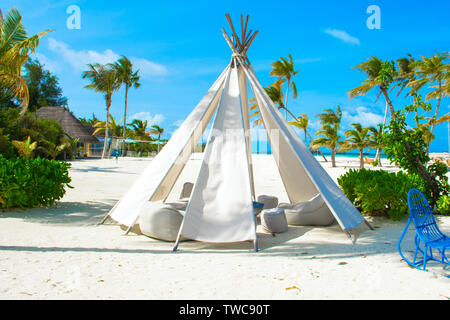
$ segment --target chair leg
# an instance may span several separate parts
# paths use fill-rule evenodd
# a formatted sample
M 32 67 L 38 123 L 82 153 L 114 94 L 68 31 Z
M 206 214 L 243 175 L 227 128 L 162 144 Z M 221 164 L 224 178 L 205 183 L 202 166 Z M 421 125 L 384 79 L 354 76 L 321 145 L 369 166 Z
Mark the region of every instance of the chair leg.
M 424 245 L 424 250 L 423 265 L 423 270 L 426 270 L 427 260 L 428 246 L 426 245 Z

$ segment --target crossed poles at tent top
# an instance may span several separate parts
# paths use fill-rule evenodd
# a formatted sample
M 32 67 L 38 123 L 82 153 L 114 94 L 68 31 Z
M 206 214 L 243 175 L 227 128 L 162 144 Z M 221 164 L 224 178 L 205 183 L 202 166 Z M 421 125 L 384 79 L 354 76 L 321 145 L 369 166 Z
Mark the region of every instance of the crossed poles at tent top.
M 224 28 L 222 28 L 223 36 L 233 52 L 233 56 L 240 58 L 239 61 L 247 66 L 251 66 L 246 54 L 251 44 L 259 32 L 251 30 L 247 33 L 248 22 L 249 20 L 249 15 L 247 15 L 244 23 L 244 17 L 242 14 L 240 15 L 241 27 L 241 37 L 238 36 L 235 29 L 231 19 L 230 14 L 227 13 L 225 16 L 231 28 L 232 33 L 230 37 L 226 32 Z

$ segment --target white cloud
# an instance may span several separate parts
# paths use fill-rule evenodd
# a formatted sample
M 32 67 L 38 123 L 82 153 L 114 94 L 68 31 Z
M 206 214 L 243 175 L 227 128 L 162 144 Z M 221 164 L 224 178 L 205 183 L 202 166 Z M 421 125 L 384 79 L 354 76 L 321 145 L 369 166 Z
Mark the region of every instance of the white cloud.
M 330 29 L 326 29 L 325 32 L 326 33 L 346 43 L 354 45 L 360 45 L 360 40 L 357 38 L 350 35 L 345 31 L 344 30 Z
M 99 63 L 102 64 L 112 63 L 117 61 L 121 56 L 110 49 L 105 49 L 102 53 L 94 50 L 74 50 L 65 43 L 52 38 L 48 38 L 49 49 L 58 55 L 76 71 L 79 72 L 85 70 L 87 64 Z M 136 69 L 140 70 L 141 77 L 146 78 L 153 76 L 164 76 L 168 74 L 168 71 L 166 67 L 162 65 L 143 58 L 129 57 Z
M 146 119 L 148 122 L 148 126 L 157 125 L 161 124 L 162 122 L 165 118 L 162 114 L 157 114 L 153 116 L 148 112 L 140 112 L 130 116 L 130 121 L 132 121 L 136 119 L 145 121 Z
M 345 124 L 360 123 L 364 127 L 375 126 L 382 123 L 384 119 L 384 115 L 377 114 L 373 112 L 371 112 L 368 108 L 364 107 L 357 107 L 356 110 L 356 114 L 351 114 L 349 111 L 345 110 L 342 112 L 344 125 Z
M 180 127 L 183 123 L 185 120 L 186 119 L 182 119 L 175 121 L 173 124 L 173 126 Z
M 49 49 L 58 54 L 77 71 L 81 71 L 86 69 L 86 65 L 92 63 L 99 63 L 104 64 L 113 62 L 119 59 L 120 56 L 112 51 L 113 50 L 108 49 L 101 53 L 96 51 L 90 50 L 83 50 L 77 51 L 70 48 L 66 43 L 49 38 Z

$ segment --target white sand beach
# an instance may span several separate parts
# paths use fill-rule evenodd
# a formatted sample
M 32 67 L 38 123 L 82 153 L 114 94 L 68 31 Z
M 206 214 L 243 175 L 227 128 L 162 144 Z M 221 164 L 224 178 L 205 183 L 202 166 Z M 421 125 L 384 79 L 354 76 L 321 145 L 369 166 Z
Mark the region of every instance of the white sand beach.
M 397 253 L 397 242 L 407 221 L 394 222 L 381 218 L 367 218 L 376 230 L 363 233 L 353 245 L 337 225 L 329 227 L 290 227 L 288 232 L 275 237 L 258 227 L 260 252 L 254 253 L 252 243 L 226 244 L 219 245 L 196 242 L 182 242 L 178 253 L 172 253 L 173 244 L 159 241 L 134 233 L 126 236 L 118 225 L 97 225 L 103 217 L 128 189 L 151 159 L 74 160 L 70 173 L 73 187 L 56 206 L 48 209 L 16 210 L 0 214 L 0 299 L 450 299 L 450 280 L 437 274 L 450 272 L 437 264 L 430 264 L 430 272 L 422 272 L 409 267 Z M 287 200 L 272 157 L 267 155 L 253 155 L 257 194 L 277 195 L 282 203 Z M 349 169 L 358 167 L 358 159 L 338 158 L 338 168 L 330 168 L 331 164 L 318 158 L 334 180 Z M 183 182 L 192 181 L 200 164 L 201 155 L 194 154 L 171 196 L 176 198 Z M 440 228 L 450 234 L 450 217 L 439 217 Z M 413 249 L 411 229 L 406 241 Z M 386 170 L 396 170 L 385 162 Z

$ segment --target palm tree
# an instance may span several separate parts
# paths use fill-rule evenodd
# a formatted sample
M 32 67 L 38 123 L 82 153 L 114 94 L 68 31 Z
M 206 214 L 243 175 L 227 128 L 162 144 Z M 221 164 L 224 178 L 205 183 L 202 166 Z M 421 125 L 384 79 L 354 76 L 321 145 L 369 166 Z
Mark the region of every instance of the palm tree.
M 305 146 L 306 144 L 307 146 L 307 134 L 308 136 L 307 129 L 309 124 L 309 120 L 308 116 L 304 113 L 300 115 L 296 121 L 288 122 L 292 125 L 304 131 Z
M 287 105 L 289 93 L 289 89 L 291 86 L 293 94 L 293 98 L 296 99 L 297 97 L 297 90 L 295 82 L 294 83 L 293 78 L 298 74 L 299 70 L 294 70 L 294 62 L 291 55 L 289 54 L 287 59 L 282 57 L 276 61 L 271 64 L 272 68 L 270 75 L 278 77 L 284 81 L 287 81 L 287 91 L 284 105 L 285 113 L 285 117 L 287 121 Z
M 278 109 L 285 109 L 283 98 L 283 80 L 278 80 L 272 84 L 268 87 L 264 88 L 264 89 L 271 100 L 276 105 Z M 253 126 L 258 126 L 262 124 L 262 120 L 260 116 L 259 106 L 258 105 L 255 98 L 249 100 L 250 106 L 250 111 L 254 111 L 254 113 L 250 115 L 250 118 L 260 117 L 253 121 Z
M 375 88 L 379 89 L 378 97 L 383 94 L 387 104 L 389 107 L 391 115 L 391 119 L 395 121 L 396 117 L 392 102 L 389 97 L 388 91 L 390 86 L 394 81 L 397 75 L 394 63 L 389 61 L 384 62 L 377 57 L 373 56 L 373 57 L 355 67 L 353 67 L 366 74 L 367 78 L 362 85 L 355 88 L 348 92 L 351 99 L 357 96 L 361 96 L 366 94 L 370 91 Z
M 140 140 L 144 140 L 145 141 L 150 139 L 149 134 L 147 131 L 148 122 L 147 120 L 143 121 L 144 120 L 134 119 L 130 125 L 132 128 L 134 132 L 134 136 Z M 140 144 L 141 149 L 140 153 L 142 154 L 143 150 L 143 145 L 141 141 Z
M 327 109 L 322 113 L 317 116 L 322 125 L 322 129 L 315 133 L 316 136 L 321 135 L 325 137 L 318 138 L 312 141 L 311 146 L 316 149 L 319 147 L 326 147 L 331 149 L 331 153 L 332 167 L 336 167 L 335 159 L 335 155 L 337 148 L 341 143 L 341 138 L 338 133 L 339 131 L 342 117 L 342 113 L 340 108 L 338 105 L 335 111 L 331 109 Z
M 123 129 L 123 128 L 120 124 L 124 118 L 121 119 L 117 122 L 111 114 L 109 114 L 109 122 L 108 120 L 109 131 L 112 132 L 112 138 L 118 138 L 122 135 Z M 105 132 L 106 126 L 106 121 L 97 121 L 93 126 L 96 128 L 92 135 L 98 135 Z
M 318 115 L 317 116 L 322 125 L 327 124 L 335 126 L 337 128 L 337 132 L 340 128 L 340 126 L 342 118 L 342 112 L 340 106 L 337 106 L 336 111 L 335 111 L 331 109 L 327 109 L 322 113 Z
M 392 87 L 399 87 L 399 91 L 397 92 L 397 98 L 403 90 L 412 82 L 415 81 L 416 77 L 414 67 L 416 61 L 411 54 L 407 54 L 407 56 L 403 58 L 396 59 L 397 67 L 397 73 L 395 79 L 396 84 Z M 414 90 L 410 89 L 406 96 L 411 96 Z
M 27 140 L 23 141 L 15 141 L 17 140 L 12 141 L 12 143 L 17 150 L 20 156 L 28 159 L 33 158 L 35 149 L 37 148 L 37 143 L 36 141 L 32 143 L 31 141 L 31 137 L 28 137 Z
M 158 136 L 158 154 L 160 150 L 160 146 L 161 136 L 164 132 L 164 129 L 156 125 L 152 125 L 150 130 L 149 133 Z
M 42 150 L 45 153 L 53 160 L 54 160 L 65 150 L 69 147 L 69 143 L 64 142 L 60 144 L 59 145 L 47 140 L 43 139 L 41 141 L 45 146 L 46 147 L 41 146 L 40 145 L 38 149 Z
M 375 127 L 369 127 L 369 133 L 370 147 L 374 149 L 377 149 L 376 158 L 377 163 L 378 167 L 382 167 L 381 158 L 381 152 L 384 147 L 383 142 L 384 125 L 383 124 L 379 124 Z
M 39 44 L 40 38 L 50 32 L 49 30 L 39 33 L 29 38 L 22 22 L 22 18 L 18 10 L 14 8 L 4 17 L 0 10 L 0 85 L 2 89 L 0 94 L 0 98 L 6 101 L 16 99 L 20 101 L 21 116 L 27 111 L 29 100 L 29 94 L 27 85 L 25 79 L 21 74 L 21 70 L 23 66 L 27 61 L 30 54 L 34 53 Z
M 110 155 L 114 144 L 117 140 L 122 134 L 124 128 L 119 124 L 122 122 L 123 118 L 117 122 L 111 114 L 109 114 L 108 129 L 108 131 L 112 133 L 111 136 L 111 141 L 110 147 L 108 153 L 108 155 Z M 97 121 L 94 125 L 95 129 L 96 128 L 92 135 L 98 135 L 105 132 L 106 128 L 106 121 Z M 125 143 L 122 144 L 125 145 Z
M 321 135 L 323 136 L 312 141 L 311 145 L 314 150 L 320 147 L 325 147 L 331 149 L 331 157 L 332 167 L 336 167 L 335 156 L 337 147 L 342 143 L 341 138 L 338 134 L 338 131 L 336 127 L 328 124 L 324 124 L 320 130 L 316 132 L 315 136 Z
M 82 77 L 84 79 L 88 79 L 92 82 L 84 87 L 93 90 L 96 92 L 103 93 L 105 98 L 107 114 L 106 116 L 105 135 L 105 140 L 102 155 L 102 159 L 105 158 L 107 152 L 109 136 L 109 127 L 110 109 L 112 101 L 112 97 L 115 92 L 120 88 L 121 83 L 116 70 L 111 64 L 106 65 L 98 64 L 88 64 L 89 70 L 83 72 Z
M 347 138 L 341 145 L 340 150 L 345 151 L 355 150 L 355 149 L 359 150 L 360 156 L 360 169 L 364 169 L 364 149 L 371 146 L 371 142 L 369 138 L 369 128 L 363 128 L 361 124 L 357 123 L 352 124 L 353 130 L 346 130 L 345 134 Z
M 436 53 L 436 55 L 429 57 L 421 56 L 422 60 L 419 60 L 414 63 L 414 68 L 417 79 L 409 83 L 409 86 L 416 92 L 428 84 L 430 88 L 436 88 L 427 94 L 426 99 L 428 100 L 433 99 L 437 99 L 437 103 L 433 119 L 437 119 L 441 101 L 445 94 L 443 90 L 443 86 L 445 83 L 448 66 L 443 62 L 450 57 L 448 53 Z M 430 137 L 432 137 L 435 125 L 435 123 L 432 123 L 430 129 Z M 429 149 L 429 144 L 427 144 L 427 153 Z
M 127 123 L 127 115 L 128 95 L 129 89 L 133 87 L 136 89 L 142 85 L 139 82 L 140 78 L 139 74 L 139 70 L 135 71 L 133 70 L 133 66 L 130 60 L 126 57 L 122 56 L 114 65 L 119 77 L 121 82 L 125 85 L 125 102 L 124 119 L 124 123 Z M 122 156 L 125 156 L 125 142 L 122 145 Z M 126 130 L 123 130 L 123 140 L 126 141 Z

